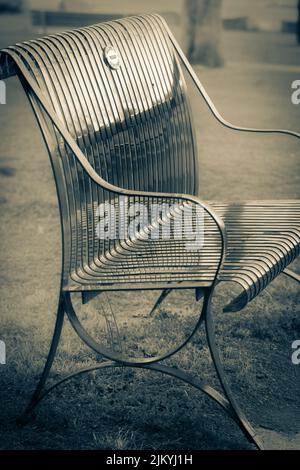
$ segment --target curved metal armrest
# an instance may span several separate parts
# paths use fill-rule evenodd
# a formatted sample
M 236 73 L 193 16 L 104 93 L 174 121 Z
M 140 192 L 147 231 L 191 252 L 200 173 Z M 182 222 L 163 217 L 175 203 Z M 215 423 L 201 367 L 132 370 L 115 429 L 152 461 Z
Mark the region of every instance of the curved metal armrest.
M 226 252 L 226 232 L 225 225 L 223 221 L 214 209 L 197 197 L 192 195 L 172 193 L 163 193 L 132 190 L 118 187 L 104 180 L 94 169 L 78 145 L 65 126 L 61 121 L 56 114 L 47 98 L 46 98 L 37 84 L 19 58 L 12 50 L 6 49 L 5 52 L 11 56 L 17 67 L 19 69 L 29 88 L 38 100 L 47 115 L 59 132 L 67 144 L 74 154 L 76 158 L 87 175 L 99 186 L 106 190 L 119 195 L 143 197 L 147 198 L 150 197 L 169 199 L 180 199 L 184 201 L 191 202 L 200 206 L 208 213 L 215 222 L 219 230 L 221 239 L 222 249 L 218 271 L 218 273 L 224 261 Z
M 251 133 L 278 134 L 289 135 L 300 139 L 300 133 L 294 131 L 283 129 L 272 129 L 256 128 L 244 127 L 236 125 L 224 119 L 215 106 L 212 100 L 206 91 L 204 87 L 200 81 L 188 60 L 174 37 L 167 24 L 163 18 L 161 18 L 164 24 L 169 36 L 172 43 L 177 53 L 185 67 L 192 79 L 196 87 L 200 93 L 207 105 L 209 109 L 216 119 L 224 126 L 228 128 L 233 130 Z

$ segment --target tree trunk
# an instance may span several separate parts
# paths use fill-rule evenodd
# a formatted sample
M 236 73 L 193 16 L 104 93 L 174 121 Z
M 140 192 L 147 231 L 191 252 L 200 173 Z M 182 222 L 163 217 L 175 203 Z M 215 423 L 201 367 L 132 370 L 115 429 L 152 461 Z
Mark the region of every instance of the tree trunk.
M 200 63 L 212 67 L 223 66 L 223 60 L 220 51 L 220 43 L 222 27 L 222 19 L 221 14 L 222 0 L 185 0 L 185 7 L 187 20 L 186 25 L 187 53 L 189 60 L 193 63 Z
M 298 0 L 298 16 L 296 28 L 296 31 L 298 44 L 300 44 L 300 0 Z

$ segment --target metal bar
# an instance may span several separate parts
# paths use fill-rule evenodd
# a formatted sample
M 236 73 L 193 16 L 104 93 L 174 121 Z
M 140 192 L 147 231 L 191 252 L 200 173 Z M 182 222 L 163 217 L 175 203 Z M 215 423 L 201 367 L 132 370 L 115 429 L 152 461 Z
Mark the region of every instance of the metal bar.
M 173 289 L 169 288 L 170 289 L 164 289 L 156 301 L 154 305 L 149 314 L 150 316 L 154 314 L 155 311 L 160 305 L 167 296 L 171 293 Z
M 164 354 L 151 357 L 131 357 L 108 349 L 101 345 L 91 337 L 91 336 L 82 325 L 77 316 L 73 306 L 70 293 L 66 292 L 64 295 L 64 304 L 66 313 L 72 326 L 78 335 L 85 344 L 97 353 L 101 355 L 105 358 L 125 365 L 142 365 L 155 363 L 172 356 L 181 350 L 191 339 L 195 334 L 202 322 L 203 318 L 201 310 L 198 320 L 192 331 L 189 335 L 180 345 Z
M 263 445 L 258 437 L 256 432 L 251 425 L 237 403 L 232 391 L 226 379 L 224 369 L 221 361 L 216 343 L 213 318 L 211 312 L 211 306 L 212 292 L 209 291 L 205 293 L 204 302 L 204 308 L 206 336 L 214 366 L 225 395 L 229 402 L 236 416 L 239 426 L 249 440 L 253 442 L 257 447 L 259 449 L 263 450 Z
M 118 368 L 129 367 L 150 370 L 158 372 L 178 379 L 194 387 L 203 392 L 217 403 L 228 413 L 231 418 L 239 424 L 236 416 L 232 411 L 230 404 L 227 399 L 222 396 L 219 392 L 201 380 L 191 375 L 180 369 L 166 366 L 160 363 L 143 365 L 139 364 L 122 364 L 112 361 L 106 361 L 101 364 L 80 370 L 70 374 L 47 389 L 39 399 L 37 404 L 43 400 L 47 395 L 61 385 L 66 383 L 69 380 L 87 373 L 102 369 L 111 368 Z
M 56 321 L 53 335 L 47 359 L 41 376 L 36 388 L 26 409 L 22 416 L 17 419 L 18 423 L 22 425 L 27 423 L 30 419 L 32 413 L 37 404 L 42 396 L 42 392 L 50 372 L 56 353 L 60 338 L 63 325 L 65 311 L 63 302 L 60 297 L 57 313 Z
M 284 274 L 300 283 L 300 275 L 296 273 L 289 269 L 285 268 L 283 271 L 283 275 Z
M 224 126 L 228 128 L 233 130 L 253 133 L 280 134 L 290 135 L 300 139 L 300 133 L 295 132 L 290 130 L 280 129 L 267 129 L 257 128 L 243 127 L 235 125 L 224 119 L 219 112 L 203 86 L 179 45 L 169 28 L 166 22 L 163 18 L 158 15 L 153 15 L 158 18 L 159 18 L 164 25 L 169 35 L 171 41 L 178 54 L 184 65 L 191 77 L 195 85 L 202 96 L 208 107 L 216 119 Z

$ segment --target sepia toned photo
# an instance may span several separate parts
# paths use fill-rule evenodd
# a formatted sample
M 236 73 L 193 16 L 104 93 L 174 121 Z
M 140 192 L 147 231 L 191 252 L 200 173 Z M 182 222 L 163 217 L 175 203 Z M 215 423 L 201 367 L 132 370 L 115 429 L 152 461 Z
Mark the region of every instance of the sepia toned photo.
M 195 465 L 198 451 L 300 451 L 300 117 L 300 0 L 153 0 L 0 0 L 0 171 L 1 249 L 0 354 L 0 460 L 6 451 L 98 451 L 106 465 L 124 465 L 130 468 Z

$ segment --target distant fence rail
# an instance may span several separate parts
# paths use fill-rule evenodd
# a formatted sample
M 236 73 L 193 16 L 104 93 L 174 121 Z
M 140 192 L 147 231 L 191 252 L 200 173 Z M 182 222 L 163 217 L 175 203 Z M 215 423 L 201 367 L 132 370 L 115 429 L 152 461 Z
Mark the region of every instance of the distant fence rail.
M 74 28 L 96 23 L 119 19 L 128 15 L 120 13 L 93 13 L 75 12 L 47 10 L 31 10 L 31 17 L 32 25 L 45 28 L 50 27 L 67 27 Z M 223 19 L 223 28 L 227 30 L 248 31 L 255 31 L 272 30 L 272 26 L 266 27 L 266 25 L 259 20 L 253 20 L 251 17 L 243 17 L 227 18 Z M 296 22 L 288 21 L 281 21 L 273 28 L 284 33 L 296 33 Z M 173 25 L 180 24 L 181 20 L 180 13 L 167 11 L 162 13 L 162 16 L 170 23 Z
M 127 15 L 121 13 L 113 14 L 75 12 L 59 11 L 55 11 L 31 10 L 32 25 L 36 26 L 59 27 L 81 27 L 86 25 L 119 19 Z M 178 24 L 180 21 L 180 15 L 174 12 L 163 12 L 162 15 L 173 24 Z
M 35 26 L 59 26 L 66 27 L 70 26 L 75 27 L 80 27 L 89 24 L 108 21 L 108 20 L 121 18 L 123 16 L 120 14 L 113 14 L 81 13 L 73 12 L 74 13 L 67 12 L 53 11 L 31 10 L 32 24 Z

